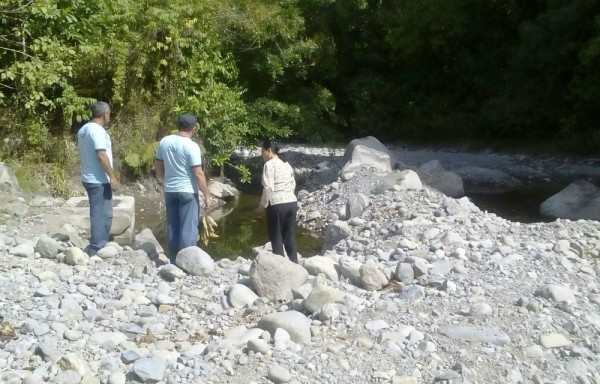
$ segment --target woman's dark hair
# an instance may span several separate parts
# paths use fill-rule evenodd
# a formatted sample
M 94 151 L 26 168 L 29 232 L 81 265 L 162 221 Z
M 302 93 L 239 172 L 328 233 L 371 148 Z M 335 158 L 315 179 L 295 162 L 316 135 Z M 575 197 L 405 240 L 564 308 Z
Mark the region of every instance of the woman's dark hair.
M 280 152 L 280 148 L 279 143 L 275 142 L 277 141 L 267 139 L 263 141 L 262 148 L 264 150 L 269 150 L 269 149 L 280 158 L 283 162 L 287 162 L 287 160 L 284 154 Z

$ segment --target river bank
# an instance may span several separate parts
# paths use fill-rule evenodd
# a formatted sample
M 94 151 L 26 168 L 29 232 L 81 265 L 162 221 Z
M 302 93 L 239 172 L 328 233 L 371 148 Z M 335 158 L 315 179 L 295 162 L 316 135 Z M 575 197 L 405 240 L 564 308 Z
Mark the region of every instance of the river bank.
M 343 150 L 308 149 L 305 156 L 295 146 L 287 150 L 301 181 L 299 221 L 307 228 L 325 232 L 325 245 L 320 255 L 302 260 L 302 267 L 291 265 L 279 257 L 261 253 L 257 262 L 250 260 L 252 255 L 212 263 L 198 253 L 197 275 L 165 264 L 158 255 L 115 245 L 103 257 L 76 258 L 69 237 L 54 236 L 53 242 L 35 229 L 44 216 L 26 218 L 0 225 L 0 309 L 3 333 L 0 339 L 0 379 L 12 383 L 117 383 L 132 382 L 187 383 L 418 383 L 444 382 L 463 383 L 600 383 L 600 286 L 600 232 L 596 221 L 584 220 L 526 224 L 509 221 L 478 208 L 466 198 L 454 199 L 419 183 L 416 178 L 377 188 L 386 177 L 379 172 L 361 168 L 347 181 L 338 180 Z M 492 157 L 499 170 L 522 169 L 522 161 Z M 559 166 L 536 162 L 527 166 L 553 179 Z M 442 164 L 448 169 L 459 170 L 460 160 Z M 416 167 L 423 162 L 414 160 L 399 160 Z M 351 214 L 341 219 L 342 210 Z

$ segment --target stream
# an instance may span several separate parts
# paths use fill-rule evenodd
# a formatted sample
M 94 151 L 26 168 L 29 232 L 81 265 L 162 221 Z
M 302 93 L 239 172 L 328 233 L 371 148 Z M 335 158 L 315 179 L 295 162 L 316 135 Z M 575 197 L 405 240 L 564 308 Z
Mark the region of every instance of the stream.
M 267 232 L 265 215 L 255 213 L 254 209 L 260 200 L 260 195 L 246 194 L 241 194 L 237 201 L 228 203 L 210 213 L 219 226 L 216 230 L 219 237 L 211 239 L 207 246 L 199 242 L 198 246 L 203 249 L 216 260 L 225 258 L 234 260 L 239 256 L 247 258 L 253 258 L 252 248 L 263 245 L 269 241 Z M 164 202 L 157 196 L 148 196 L 140 195 L 136 197 L 136 229 L 150 228 L 164 248 L 166 248 L 166 236 L 165 232 L 166 214 Z M 296 236 L 299 253 L 304 257 L 314 256 L 320 252 L 323 242 L 323 238 L 301 227 L 297 227 Z

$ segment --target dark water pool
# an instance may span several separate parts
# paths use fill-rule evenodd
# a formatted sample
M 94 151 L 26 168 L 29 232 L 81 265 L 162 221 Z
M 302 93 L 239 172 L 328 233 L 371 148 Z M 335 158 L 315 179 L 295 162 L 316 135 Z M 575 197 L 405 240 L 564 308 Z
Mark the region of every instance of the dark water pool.
M 531 186 L 511 191 L 499 193 L 467 193 L 468 198 L 481 209 L 489 212 L 508 220 L 525 223 L 544 222 L 550 222 L 555 220 L 553 218 L 542 216 L 540 212 L 540 206 L 546 199 L 559 192 L 561 188 L 553 186 Z
M 253 257 L 252 248 L 267 243 L 268 239 L 264 214 L 255 214 L 254 209 L 260 200 L 260 196 L 249 194 L 242 194 L 237 201 L 229 203 L 220 209 L 215 215 L 218 226 L 216 231 L 220 238 L 213 238 L 207 246 L 199 242 L 199 246 L 216 259 L 228 258 L 235 259 L 239 256 L 247 258 Z M 164 202 L 158 197 L 136 197 L 136 229 L 150 228 L 164 248 L 166 248 L 165 227 L 165 209 Z M 316 235 L 298 226 L 296 233 L 299 251 L 302 256 L 312 256 L 320 252 L 323 241 L 322 237 Z M 219 218 L 217 218 L 225 213 L 229 213 Z

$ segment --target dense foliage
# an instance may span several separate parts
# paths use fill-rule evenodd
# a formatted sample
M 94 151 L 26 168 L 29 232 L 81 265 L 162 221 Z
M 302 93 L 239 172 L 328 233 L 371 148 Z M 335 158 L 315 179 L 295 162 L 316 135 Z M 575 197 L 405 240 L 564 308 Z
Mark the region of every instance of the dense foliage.
M 598 152 L 600 141 L 600 3 L 596 0 L 466 0 L 462 1 L 372 0 L 200 0 L 196 1 L 172 0 L 0 0 L 0 158 L 48 164 L 64 168 L 77 124 L 87 118 L 87 106 L 95 99 L 107 100 L 114 108 L 112 131 L 120 165 L 137 176 L 149 171 L 155 141 L 172 129 L 175 116 L 184 110 L 199 116 L 201 139 L 217 164 L 224 164 L 234 146 L 267 136 L 326 143 L 368 133 L 385 140 L 408 139 L 442 142 L 452 140 L 508 144 L 548 144 L 551 149 L 585 154 Z

